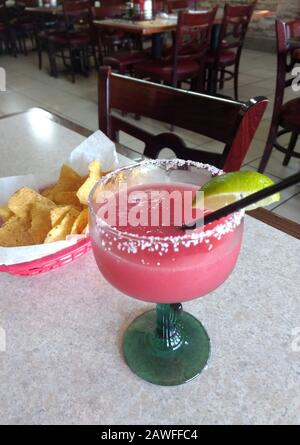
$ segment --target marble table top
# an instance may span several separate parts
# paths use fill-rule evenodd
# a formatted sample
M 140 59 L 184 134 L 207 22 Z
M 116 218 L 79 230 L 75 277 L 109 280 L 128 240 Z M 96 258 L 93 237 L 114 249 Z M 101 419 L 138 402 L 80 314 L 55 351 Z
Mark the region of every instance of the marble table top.
M 7 424 L 263 424 L 298 424 L 300 420 L 300 276 L 299 271 L 300 241 L 247 215 L 245 223 L 244 244 L 235 270 L 229 279 L 217 290 L 205 297 L 185 304 L 184 308 L 202 321 L 211 337 L 212 351 L 207 369 L 192 382 L 178 387 L 160 387 L 149 384 L 136 377 L 126 365 L 122 356 L 122 336 L 129 323 L 137 316 L 153 306 L 130 298 L 113 288 L 99 273 L 91 252 L 72 263 L 50 273 L 32 277 L 16 277 L 5 274 L 0 274 L 0 424 Z M 52 127 L 51 139 L 56 143 L 50 148 L 50 142 L 42 139 L 43 148 L 28 135 L 37 131 L 30 127 L 22 127 L 20 116 L 12 139 L 8 139 L 8 128 L 13 126 L 11 122 L 6 126 L 6 147 L 11 153 L 2 153 L 0 175 L 25 173 L 33 161 L 37 165 L 52 161 L 52 151 L 63 156 L 80 141 L 81 136 L 68 129 Z M 3 124 L 0 119 L 0 139 Z

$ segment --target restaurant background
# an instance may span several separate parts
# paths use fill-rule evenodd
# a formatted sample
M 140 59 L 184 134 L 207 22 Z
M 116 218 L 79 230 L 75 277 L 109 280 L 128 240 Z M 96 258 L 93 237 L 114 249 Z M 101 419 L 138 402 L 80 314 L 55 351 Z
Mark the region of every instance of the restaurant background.
M 276 16 L 284 20 L 291 20 L 300 16 L 300 0 L 258 0 L 256 9 L 261 10 L 268 10 L 274 13 L 272 16 L 262 18 L 261 20 L 253 21 L 250 24 L 246 39 L 245 46 L 251 49 L 265 51 L 275 51 L 276 42 L 275 41 L 275 36 L 274 21 Z M 210 7 L 217 4 L 221 6 L 227 2 L 224 0 L 217 1 L 213 0 L 205 0 L 200 2 L 201 6 L 206 6 Z M 249 0 L 232 0 L 229 4 L 248 4 Z

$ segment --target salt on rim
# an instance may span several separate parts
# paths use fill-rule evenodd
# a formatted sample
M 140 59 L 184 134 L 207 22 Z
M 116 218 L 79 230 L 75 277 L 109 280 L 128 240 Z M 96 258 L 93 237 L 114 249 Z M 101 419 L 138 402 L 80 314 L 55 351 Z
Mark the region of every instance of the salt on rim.
M 144 241 L 151 243 L 151 248 L 155 242 L 157 244 L 170 242 L 177 247 L 180 242 L 184 245 L 187 241 L 190 244 L 196 244 L 201 243 L 205 240 L 212 237 L 216 238 L 220 240 L 222 236 L 233 231 L 241 222 L 245 213 L 245 209 L 242 209 L 230 215 L 225 222 L 219 224 L 210 229 L 198 231 L 189 231 L 183 235 L 162 237 L 156 236 L 139 235 L 124 231 L 121 231 L 111 226 L 105 221 L 98 216 L 94 209 L 93 201 L 93 197 L 99 185 L 104 185 L 114 177 L 120 173 L 134 168 L 145 167 L 152 165 L 160 167 L 165 167 L 167 171 L 175 167 L 180 167 L 186 165 L 209 171 L 213 175 L 221 175 L 225 173 L 224 171 L 208 164 L 204 164 L 200 162 L 178 159 L 149 159 L 117 169 L 101 178 L 93 187 L 89 195 L 88 204 L 89 210 L 95 218 L 98 229 L 103 233 L 107 229 L 118 237 L 118 240 L 126 238 L 136 242 L 136 247 L 141 246 Z M 144 244 L 144 248 L 149 248 L 150 244 Z

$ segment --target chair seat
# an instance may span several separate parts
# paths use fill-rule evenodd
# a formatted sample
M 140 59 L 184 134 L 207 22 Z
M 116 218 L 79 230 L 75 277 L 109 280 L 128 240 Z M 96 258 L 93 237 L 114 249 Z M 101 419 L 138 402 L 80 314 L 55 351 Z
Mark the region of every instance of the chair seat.
M 137 74 L 145 75 L 155 79 L 169 81 L 170 83 L 171 79 L 173 70 L 173 63 L 166 63 L 158 61 L 146 61 L 148 62 L 141 63 L 134 66 L 134 69 Z M 191 77 L 195 77 L 198 75 L 200 67 L 198 63 L 194 60 L 188 59 L 183 60 L 178 62 L 177 67 L 177 72 L 178 80 L 182 80 Z
M 292 131 L 299 131 L 300 134 L 300 98 L 296 98 L 286 103 L 282 106 L 279 119 L 280 125 L 284 128 L 289 129 Z
M 130 51 L 124 51 L 115 53 L 109 56 L 104 57 L 103 61 L 104 65 L 113 67 L 117 69 L 121 72 L 123 72 L 129 67 L 133 65 L 138 64 L 145 61 L 149 57 L 149 53 L 146 51 L 142 51 L 132 50 Z
M 300 63 L 300 47 L 299 49 L 295 49 L 293 52 L 293 58 Z
M 76 47 L 86 46 L 89 45 L 91 40 L 89 35 L 85 33 L 79 33 L 69 34 L 69 39 L 66 32 L 59 32 L 59 31 L 49 36 L 49 39 L 51 42 L 61 46 L 66 46 L 70 43 L 71 46 Z
M 43 30 L 38 32 L 37 35 L 39 39 L 42 39 L 44 40 L 51 39 L 49 38 L 59 34 L 60 33 L 64 35 L 65 35 L 65 31 L 58 31 L 55 29 L 49 29 L 47 30 Z
M 16 22 L 13 26 L 15 30 L 21 32 L 21 31 L 26 32 L 31 32 L 35 30 L 35 27 L 33 23 L 31 22 Z
M 233 51 L 229 51 L 223 50 L 225 51 L 221 51 L 220 55 L 219 64 L 223 66 L 229 66 L 234 64 L 236 59 L 236 53 Z M 213 65 L 215 62 L 215 55 L 213 52 L 209 52 L 207 55 L 206 62 L 209 65 Z

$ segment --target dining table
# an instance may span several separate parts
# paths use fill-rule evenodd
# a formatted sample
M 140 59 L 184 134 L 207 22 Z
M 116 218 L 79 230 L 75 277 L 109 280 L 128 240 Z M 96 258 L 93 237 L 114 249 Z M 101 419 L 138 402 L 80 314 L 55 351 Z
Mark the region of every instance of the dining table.
M 200 376 L 188 383 L 177 387 L 156 386 L 139 379 L 125 364 L 122 351 L 122 338 L 128 323 L 153 305 L 127 297 L 112 287 L 99 272 L 91 250 L 70 264 L 36 276 L 23 277 L 0 273 L 0 424 L 180 425 L 223 424 L 300 424 L 300 272 L 299 268 L 300 248 L 300 225 L 264 209 L 258 209 L 245 215 L 244 243 L 235 270 L 223 285 L 205 297 L 186 303 L 183 308 L 203 321 L 211 339 L 212 351 L 207 367 Z M 0 118 L 1 161 L 0 177 L 46 172 L 51 168 L 63 163 L 71 151 L 91 134 L 89 130 L 45 110 L 35 108 L 28 111 Z M 120 144 L 116 144 L 120 165 L 136 162 L 144 156 Z
M 121 31 L 142 36 L 142 37 L 151 36 L 152 40 L 152 57 L 158 60 L 161 56 L 162 50 L 163 34 L 176 31 L 178 16 L 175 14 L 159 14 L 152 20 L 137 20 L 125 18 L 118 18 L 94 19 L 93 22 L 96 28 L 101 29 Z M 222 21 L 223 9 L 219 7 L 215 20 L 212 35 L 212 48 L 214 49 L 218 43 L 218 38 Z M 274 13 L 269 10 L 258 10 L 253 12 L 252 20 L 255 21 L 268 17 L 273 17 Z M 209 11 L 204 8 L 198 8 L 197 12 L 201 13 Z

